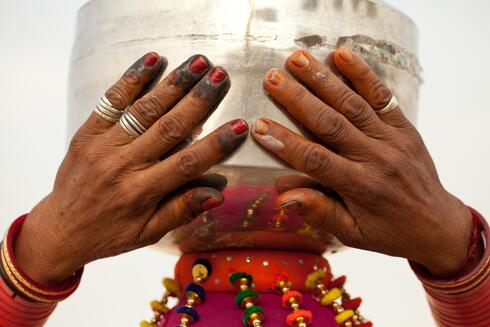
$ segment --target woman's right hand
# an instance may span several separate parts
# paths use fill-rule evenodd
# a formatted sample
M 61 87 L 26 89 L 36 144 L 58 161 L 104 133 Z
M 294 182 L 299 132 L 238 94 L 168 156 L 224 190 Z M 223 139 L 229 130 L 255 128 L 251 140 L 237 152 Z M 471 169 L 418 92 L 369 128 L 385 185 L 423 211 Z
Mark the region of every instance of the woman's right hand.
M 248 125 L 242 120 L 229 122 L 189 148 L 170 154 L 173 147 L 186 138 L 194 128 L 224 97 L 231 84 L 225 69 L 212 66 L 206 57 L 199 55 L 191 57 L 145 95 L 144 91 L 166 67 L 166 59 L 154 53 L 148 53 L 133 64 L 107 92 L 106 96 L 115 108 L 122 110 L 130 105 L 129 110 L 148 130 L 136 139 L 128 135 L 119 123 L 109 123 L 94 112 L 74 136 L 66 156 L 58 172 L 52 192 L 35 207 L 29 215 L 15 243 L 15 251 L 18 264 L 32 278 L 41 284 L 52 285 L 61 282 L 87 263 L 102 258 L 116 255 L 155 243 L 168 232 L 188 222 L 201 213 L 222 203 L 223 197 L 220 191 L 227 182 L 223 176 L 200 177 L 205 171 L 239 146 L 247 137 Z

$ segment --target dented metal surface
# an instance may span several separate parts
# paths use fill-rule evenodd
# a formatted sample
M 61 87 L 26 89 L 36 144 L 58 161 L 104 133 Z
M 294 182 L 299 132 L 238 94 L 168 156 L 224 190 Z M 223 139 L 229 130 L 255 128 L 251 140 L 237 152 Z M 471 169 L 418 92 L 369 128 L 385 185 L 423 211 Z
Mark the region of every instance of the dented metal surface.
M 78 13 L 76 39 L 73 48 L 68 92 L 69 116 L 69 138 L 90 113 L 97 99 L 119 76 L 133 60 L 148 51 L 156 51 L 168 58 L 168 73 L 194 53 L 203 53 L 216 65 L 224 66 L 230 74 L 232 86 L 227 97 L 193 137 L 187 141 L 186 146 L 202 138 L 224 122 L 240 117 L 250 121 L 265 116 L 280 122 L 296 132 L 307 135 L 284 111 L 277 108 L 262 91 L 262 77 L 271 67 L 281 67 L 286 57 L 295 50 L 303 47 L 322 60 L 339 45 L 346 45 L 361 54 L 397 96 L 404 112 L 412 121 L 416 120 L 420 67 L 417 61 L 417 30 L 410 18 L 380 1 L 366 0 L 221 0 L 183 1 L 165 0 L 90 0 Z M 274 191 L 272 187 L 275 177 L 291 171 L 249 139 L 235 154 L 212 169 L 227 176 L 229 182 L 223 206 L 166 236 L 160 243 L 161 248 L 171 252 L 250 247 L 296 249 L 320 252 L 334 247 L 330 234 L 315 230 L 303 223 L 300 217 L 294 217 L 279 227 L 274 220 Z M 262 196 L 266 197 L 249 218 L 247 210 Z

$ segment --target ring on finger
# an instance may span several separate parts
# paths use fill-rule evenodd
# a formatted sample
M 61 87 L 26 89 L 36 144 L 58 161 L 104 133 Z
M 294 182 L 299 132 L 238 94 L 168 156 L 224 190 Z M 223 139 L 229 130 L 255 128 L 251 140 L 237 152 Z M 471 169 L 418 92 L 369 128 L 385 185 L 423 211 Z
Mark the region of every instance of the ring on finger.
M 122 128 L 131 136 L 136 138 L 137 137 L 141 135 L 147 130 L 134 116 L 128 111 L 126 111 L 120 118 L 119 122 Z
M 398 108 L 399 104 L 397 98 L 393 95 L 390 100 L 388 104 L 383 108 L 381 109 L 376 111 L 377 114 L 380 115 L 388 113 Z
M 121 117 L 123 114 L 123 110 L 119 110 L 113 107 L 112 103 L 109 101 L 105 95 L 103 95 L 100 99 L 96 105 L 96 107 L 94 110 L 95 113 L 105 120 L 109 122 L 114 123 L 118 122 Z

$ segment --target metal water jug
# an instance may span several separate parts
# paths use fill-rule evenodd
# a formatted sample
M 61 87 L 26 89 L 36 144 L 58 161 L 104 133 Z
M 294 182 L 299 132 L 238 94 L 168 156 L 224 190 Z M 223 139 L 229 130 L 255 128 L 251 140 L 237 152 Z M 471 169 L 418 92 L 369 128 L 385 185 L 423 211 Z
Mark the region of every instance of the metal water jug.
M 414 122 L 416 118 L 420 68 L 417 59 L 417 30 L 415 24 L 404 14 L 383 2 L 375 0 L 113 0 L 90 0 L 78 12 L 76 35 L 71 58 L 68 97 L 68 137 L 73 134 L 92 111 L 98 98 L 119 76 L 131 62 L 147 51 L 155 51 L 167 57 L 169 63 L 168 72 L 194 53 L 204 53 L 214 64 L 226 67 L 232 81 L 232 86 L 226 98 L 216 110 L 202 125 L 201 138 L 225 122 L 240 117 L 250 121 L 260 117 L 269 117 L 300 133 L 304 133 L 286 113 L 269 101 L 262 89 L 262 77 L 271 67 L 281 67 L 286 57 L 296 49 L 305 48 L 321 60 L 338 46 L 347 46 L 365 59 L 396 95 L 406 115 Z M 336 250 L 340 244 L 326 231 L 320 231 L 304 223 L 300 217 L 277 212 L 274 207 L 275 190 L 272 186 L 276 177 L 291 172 L 290 168 L 266 153 L 250 137 L 236 153 L 211 169 L 228 177 L 228 184 L 223 205 L 202 215 L 189 224 L 179 228 L 165 236 L 157 245 L 166 252 L 185 252 L 245 248 L 303 250 L 319 253 Z

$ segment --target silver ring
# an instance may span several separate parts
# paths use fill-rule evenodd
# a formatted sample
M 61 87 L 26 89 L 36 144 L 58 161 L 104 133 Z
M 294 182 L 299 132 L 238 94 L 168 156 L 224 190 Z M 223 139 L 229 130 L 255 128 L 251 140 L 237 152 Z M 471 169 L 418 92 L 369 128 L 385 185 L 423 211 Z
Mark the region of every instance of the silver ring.
M 388 104 L 385 107 L 381 109 L 376 111 L 377 114 L 380 115 L 388 113 L 398 108 L 399 104 L 397 98 L 393 95 L 390 100 Z
M 94 112 L 102 118 L 109 122 L 114 123 L 118 122 L 124 112 L 123 110 L 117 110 L 117 109 L 113 107 L 112 103 L 107 99 L 105 95 L 100 98 L 100 99 L 96 105 Z
M 126 111 L 120 118 L 119 122 L 121 126 L 129 135 L 133 137 L 137 137 L 143 134 L 147 129 L 128 111 Z

